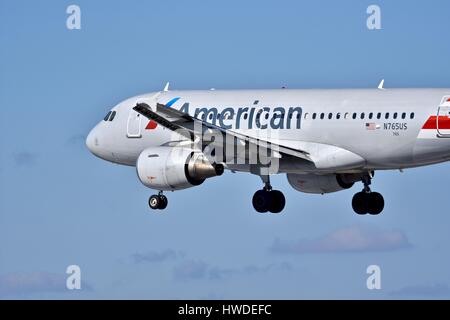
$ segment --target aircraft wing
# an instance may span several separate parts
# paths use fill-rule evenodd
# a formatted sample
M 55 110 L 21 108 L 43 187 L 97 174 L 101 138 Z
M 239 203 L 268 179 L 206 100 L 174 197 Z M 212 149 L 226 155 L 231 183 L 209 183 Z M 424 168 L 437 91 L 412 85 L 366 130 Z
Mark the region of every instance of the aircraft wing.
M 259 139 L 240 133 L 222 128 L 191 116 L 188 114 L 162 104 L 157 103 L 156 112 L 146 103 L 139 103 L 132 109 L 149 119 L 154 121 L 170 130 L 175 131 L 189 139 L 194 141 L 196 137 L 204 135 L 208 130 L 222 133 L 226 142 L 226 135 L 236 138 L 238 142 L 252 150 L 268 150 L 272 151 L 276 154 L 280 154 L 280 158 L 284 154 L 311 161 L 310 157 L 308 152 L 280 145 L 267 141 Z M 211 141 L 204 141 L 208 144 L 211 144 Z

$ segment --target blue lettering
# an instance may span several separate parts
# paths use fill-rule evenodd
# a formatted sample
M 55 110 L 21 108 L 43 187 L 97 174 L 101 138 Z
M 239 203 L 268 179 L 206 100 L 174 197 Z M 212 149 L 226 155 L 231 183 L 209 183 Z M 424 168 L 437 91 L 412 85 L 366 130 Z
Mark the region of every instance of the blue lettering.
M 296 113 L 297 123 L 296 127 L 297 129 L 301 129 L 301 122 L 302 112 L 302 108 L 298 107 L 294 108 L 290 107 L 292 108 L 289 108 L 287 120 L 287 129 L 290 129 L 291 127 L 291 122 L 294 115 L 294 111 Z
M 270 125 L 272 129 L 284 129 L 284 122 L 285 112 L 284 108 L 278 107 L 274 109 L 274 112 L 271 120 Z
M 194 116 L 195 118 L 200 119 L 206 122 L 211 123 L 215 125 L 216 124 L 217 116 L 217 112 L 218 114 L 217 108 L 211 108 L 209 109 L 205 107 L 203 108 L 197 108 Z M 202 114 L 201 116 L 200 118 L 200 114 Z
M 238 108 L 236 119 L 236 129 L 240 129 L 240 123 L 242 114 L 248 114 L 247 111 L 248 113 L 248 108 L 246 107 L 242 108 Z
M 225 108 L 221 113 L 220 117 L 219 118 L 219 126 L 225 129 L 230 129 L 232 128 L 232 124 L 226 125 L 225 123 L 224 125 L 224 120 L 232 120 L 235 112 L 233 108 Z
M 291 129 L 292 125 L 292 120 L 296 118 L 295 127 L 297 129 L 301 129 L 301 120 L 303 111 L 301 107 L 290 107 L 287 112 L 285 107 L 278 107 L 274 108 L 271 114 L 272 109 L 268 107 L 258 108 L 241 107 L 237 108 L 229 107 L 224 108 L 219 115 L 218 109 L 214 107 L 211 108 L 205 107 L 196 108 L 194 117 L 201 120 L 221 127 L 227 130 L 230 129 L 241 129 L 243 119 L 247 121 L 247 128 L 252 129 L 254 125 L 255 128 L 264 130 L 269 128 L 274 129 Z M 181 112 L 189 114 L 189 103 L 184 103 L 180 110 Z

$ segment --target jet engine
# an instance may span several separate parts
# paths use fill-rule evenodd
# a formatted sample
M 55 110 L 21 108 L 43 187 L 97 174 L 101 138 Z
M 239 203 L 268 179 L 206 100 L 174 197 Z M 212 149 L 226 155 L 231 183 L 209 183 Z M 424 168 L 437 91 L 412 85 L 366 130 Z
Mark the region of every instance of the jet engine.
M 184 189 L 199 185 L 204 182 L 207 178 L 219 176 L 224 172 L 224 168 L 222 164 L 213 164 L 207 159 L 203 153 L 188 148 L 178 147 L 153 147 L 144 150 L 138 158 L 136 165 L 137 174 L 141 182 L 147 187 L 158 190 L 171 191 Z
M 335 192 L 351 188 L 355 182 L 360 181 L 362 175 L 358 174 L 329 174 L 325 175 L 307 174 L 287 174 L 288 181 L 292 187 L 298 191 L 306 193 L 322 194 Z

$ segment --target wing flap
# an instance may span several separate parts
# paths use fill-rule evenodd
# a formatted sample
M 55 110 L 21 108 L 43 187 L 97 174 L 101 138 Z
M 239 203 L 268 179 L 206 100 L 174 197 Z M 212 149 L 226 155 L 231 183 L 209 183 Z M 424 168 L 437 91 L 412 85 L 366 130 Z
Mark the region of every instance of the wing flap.
M 145 103 L 138 103 L 133 109 L 137 112 L 172 131 L 176 131 L 189 139 L 194 140 L 196 136 L 202 136 L 209 131 L 208 130 L 222 133 L 224 136 L 229 135 L 237 139 L 240 143 L 249 147 L 254 150 L 263 149 L 263 151 L 270 150 L 276 154 L 280 153 L 289 155 L 311 161 L 310 157 L 308 152 L 277 144 L 261 139 L 252 137 L 247 135 L 224 129 L 218 126 L 214 125 L 193 117 L 188 114 L 159 103 L 156 106 L 156 112 L 152 110 L 150 106 Z M 207 141 L 208 145 L 212 141 Z M 228 141 L 227 139 L 223 139 L 223 141 Z

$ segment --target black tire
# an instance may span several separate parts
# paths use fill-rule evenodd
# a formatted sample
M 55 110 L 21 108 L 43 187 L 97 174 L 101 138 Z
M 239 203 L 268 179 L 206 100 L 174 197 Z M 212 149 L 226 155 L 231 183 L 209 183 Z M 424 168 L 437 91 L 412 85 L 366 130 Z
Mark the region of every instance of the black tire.
M 368 213 L 372 215 L 376 215 L 380 214 L 383 210 L 385 205 L 383 196 L 379 193 L 377 192 L 373 192 L 369 194 L 368 195 Z
M 271 199 L 272 197 L 271 205 L 269 211 L 272 213 L 279 213 L 284 209 L 286 201 L 285 200 L 284 194 L 281 191 L 277 190 L 272 190 L 270 193 Z
M 260 213 L 264 213 L 268 212 L 271 207 L 271 200 L 272 200 L 269 192 L 264 190 L 258 190 L 254 195 L 252 201 L 253 206 L 256 211 Z
M 359 215 L 364 215 L 368 213 L 368 199 L 367 193 L 363 192 L 358 192 L 353 196 L 352 203 L 353 210 Z
M 159 209 L 161 202 L 161 200 L 159 196 L 157 195 L 152 195 L 149 199 L 148 204 L 149 202 L 149 207 L 154 210 Z
M 162 210 L 166 208 L 168 204 L 168 200 L 166 196 L 164 195 L 159 195 L 160 200 L 160 204 L 158 209 Z

